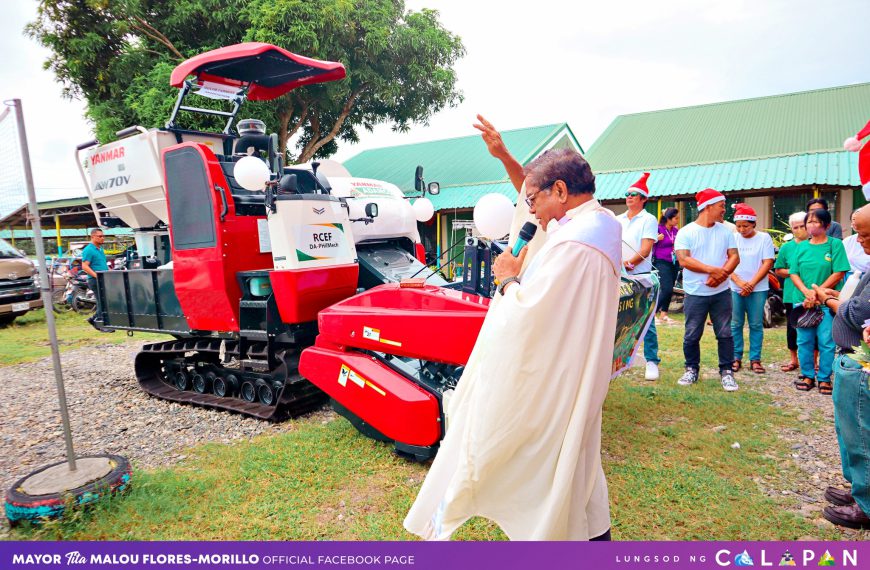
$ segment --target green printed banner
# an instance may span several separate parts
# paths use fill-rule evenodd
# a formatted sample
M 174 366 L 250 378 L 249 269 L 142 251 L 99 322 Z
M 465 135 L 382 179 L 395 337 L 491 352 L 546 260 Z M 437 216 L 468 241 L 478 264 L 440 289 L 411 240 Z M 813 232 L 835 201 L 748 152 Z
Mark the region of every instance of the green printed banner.
M 659 293 L 659 282 L 658 275 L 654 273 L 635 275 L 622 275 L 620 286 L 620 295 L 616 330 L 612 372 L 612 379 L 630 366 L 640 344 L 654 317 Z

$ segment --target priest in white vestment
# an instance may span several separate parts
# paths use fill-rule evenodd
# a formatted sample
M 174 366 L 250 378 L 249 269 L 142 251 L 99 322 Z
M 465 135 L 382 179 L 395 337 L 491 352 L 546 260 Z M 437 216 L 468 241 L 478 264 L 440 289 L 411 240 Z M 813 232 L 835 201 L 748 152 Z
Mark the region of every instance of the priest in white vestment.
M 516 258 L 506 251 L 493 265 L 500 290 L 488 313 L 477 342 L 447 410 L 448 428 L 439 452 L 403 525 L 411 532 L 429 540 L 445 540 L 470 517 L 481 516 L 495 521 L 512 540 L 586 540 L 609 536 L 610 522 L 607 489 L 600 454 L 602 408 L 610 380 L 618 304 L 621 261 L 621 227 L 612 213 L 594 200 L 594 177 L 588 164 L 575 150 L 549 150 L 525 168 L 524 200 L 542 228 L 547 228 L 547 239 L 522 272 L 525 250 Z

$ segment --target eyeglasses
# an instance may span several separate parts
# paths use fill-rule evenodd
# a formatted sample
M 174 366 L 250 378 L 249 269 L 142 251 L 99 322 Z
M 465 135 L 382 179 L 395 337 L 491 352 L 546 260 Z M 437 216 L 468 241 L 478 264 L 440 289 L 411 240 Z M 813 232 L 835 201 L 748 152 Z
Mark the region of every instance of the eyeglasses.
M 642 195 L 641 193 L 637 192 L 626 192 L 625 195 L 626 198 L 631 197 L 641 197 Z
M 530 208 L 532 207 L 536 199 L 537 194 L 544 192 L 548 192 L 552 189 L 552 184 L 548 186 L 537 191 L 532 194 L 525 197 L 525 201 Z

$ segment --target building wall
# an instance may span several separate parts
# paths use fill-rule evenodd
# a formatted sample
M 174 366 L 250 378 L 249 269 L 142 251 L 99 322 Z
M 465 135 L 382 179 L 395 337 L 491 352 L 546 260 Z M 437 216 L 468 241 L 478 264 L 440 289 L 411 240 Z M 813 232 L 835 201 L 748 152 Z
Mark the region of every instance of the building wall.
M 854 194 L 851 188 L 848 188 L 841 191 L 839 197 L 840 208 L 835 212 L 836 220 L 841 224 L 843 231 L 843 236 L 845 237 L 852 234 L 851 225 L 851 215 L 855 209 L 853 198 Z

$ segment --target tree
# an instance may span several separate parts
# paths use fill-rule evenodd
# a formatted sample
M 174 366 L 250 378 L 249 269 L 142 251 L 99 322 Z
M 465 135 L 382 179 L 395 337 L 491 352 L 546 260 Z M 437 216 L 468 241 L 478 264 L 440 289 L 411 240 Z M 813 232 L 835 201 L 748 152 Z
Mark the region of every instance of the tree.
M 131 125 L 163 126 L 178 94 L 168 86 L 170 71 L 183 60 L 205 51 L 244 41 L 268 42 L 308 57 L 343 62 L 348 72 L 344 80 L 300 88 L 273 101 L 246 103 L 245 114 L 262 119 L 279 135 L 281 149 L 294 142 L 293 158 L 301 162 L 335 153 L 339 141 L 356 142 L 360 126 L 370 131 L 376 124 L 391 123 L 394 130 L 405 131 L 414 123 L 426 123 L 434 113 L 461 100 L 453 65 L 465 52 L 460 38 L 442 27 L 435 10 L 406 11 L 403 0 L 131 0 L 41 0 L 37 19 L 25 31 L 52 51 L 46 65 L 64 86 L 66 96 L 83 99 L 99 140 L 111 141 L 116 131 Z M 203 127 L 202 118 L 185 124 L 198 128 Z

